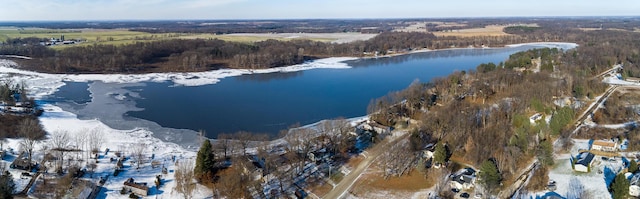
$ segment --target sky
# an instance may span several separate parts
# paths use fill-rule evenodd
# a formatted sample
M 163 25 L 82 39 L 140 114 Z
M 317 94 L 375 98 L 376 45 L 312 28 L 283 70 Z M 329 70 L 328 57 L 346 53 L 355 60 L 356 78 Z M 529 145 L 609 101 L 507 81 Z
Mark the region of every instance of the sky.
M 526 1 L 512 0 L 0 0 L 0 21 L 45 21 L 68 20 L 163 20 L 204 19 L 216 20 L 233 19 L 313 19 L 320 18 L 324 19 L 343 18 L 440 18 L 463 17 L 507 17 L 530 16 L 640 16 L 640 0 L 530 0 Z

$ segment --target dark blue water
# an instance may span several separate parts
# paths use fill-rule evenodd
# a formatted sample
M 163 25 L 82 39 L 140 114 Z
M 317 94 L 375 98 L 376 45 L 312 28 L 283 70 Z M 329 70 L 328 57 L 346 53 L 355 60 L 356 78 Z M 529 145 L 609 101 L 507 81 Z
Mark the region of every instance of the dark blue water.
M 64 82 L 65 86 L 60 87 L 56 92 L 55 95 L 48 96 L 44 101 L 59 102 L 65 102 L 72 103 L 78 105 L 82 105 L 91 102 L 91 98 L 90 93 L 88 90 L 89 87 L 87 82 Z
M 126 115 L 155 122 L 165 127 L 206 131 L 208 137 L 215 138 L 218 133 L 231 133 L 243 130 L 258 133 L 267 133 L 274 135 L 291 125 L 298 123 L 303 125 L 316 122 L 323 119 L 342 117 L 348 118 L 366 115 L 366 108 L 372 99 L 381 97 L 390 92 L 403 89 L 416 79 L 426 83 L 435 77 L 446 76 L 455 71 L 474 69 L 481 63 L 492 62 L 496 63 L 506 60 L 510 54 L 533 48 L 526 47 L 495 49 L 461 49 L 421 53 L 385 58 L 356 60 L 347 62 L 353 69 L 317 69 L 298 72 L 286 73 L 257 74 L 226 78 L 216 84 L 196 87 L 170 87 L 174 83 L 148 83 L 144 86 L 129 88 L 139 92 L 141 98 L 136 99 L 136 106 L 145 109 L 142 111 L 130 112 Z

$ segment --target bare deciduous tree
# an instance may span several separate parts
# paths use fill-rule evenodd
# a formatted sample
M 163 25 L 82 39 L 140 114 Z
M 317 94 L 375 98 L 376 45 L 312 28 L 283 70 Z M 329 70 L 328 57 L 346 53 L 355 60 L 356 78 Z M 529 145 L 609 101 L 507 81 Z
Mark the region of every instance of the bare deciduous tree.
M 232 144 L 231 145 L 231 140 L 230 140 L 232 136 L 228 134 L 224 133 L 220 133 L 222 134 L 218 134 L 215 144 L 218 147 L 214 147 L 217 148 L 223 151 L 223 157 L 226 158 L 228 157 L 228 154 Z
M 403 139 L 393 145 L 388 149 L 380 156 L 381 160 L 382 168 L 384 168 L 384 174 L 385 178 L 392 176 L 398 177 L 403 175 L 411 170 L 416 160 L 416 155 L 411 152 L 410 146 L 407 139 Z
M 83 130 L 76 132 L 75 136 L 74 137 L 75 146 L 77 150 L 83 151 L 83 152 L 79 153 L 76 154 L 78 155 L 82 155 L 82 159 L 88 159 L 89 157 L 89 153 L 84 152 L 85 151 L 87 151 L 88 140 L 87 131 Z M 76 157 L 77 159 L 81 159 L 80 157 Z
M 6 141 L 7 133 L 5 129 L 0 129 L 0 151 L 4 151 L 4 145 Z
M 105 139 L 102 130 L 98 129 L 99 128 L 95 128 L 91 130 L 88 133 L 90 153 L 94 153 L 95 154 L 99 152 L 101 148 L 104 143 Z
M 183 195 L 185 199 L 189 199 L 192 198 L 192 194 L 196 187 L 196 183 L 194 182 L 195 174 L 194 176 L 193 163 L 188 160 L 183 160 L 176 163 L 176 167 L 175 171 L 174 176 L 176 183 L 175 190 Z
M 19 132 L 24 139 L 20 142 L 21 149 L 27 153 L 29 165 L 29 169 L 31 169 L 31 165 L 33 152 L 34 148 L 38 141 L 43 135 L 41 126 L 37 121 L 33 119 L 27 118 L 22 121 L 18 126 Z
M 137 164 L 137 169 L 139 169 L 141 164 L 143 163 L 145 158 L 144 153 L 147 148 L 147 144 L 143 143 L 137 143 L 139 144 L 134 144 L 134 146 L 132 148 L 133 155 L 136 160 Z
M 217 184 L 217 190 L 220 194 L 229 198 L 251 198 L 250 194 L 250 190 L 255 182 L 252 179 L 250 173 L 244 171 L 251 163 L 245 158 L 234 158 L 234 166 L 224 173 L 220 175 L 220 178 Z
M 63 131 L 58 131 L 52 134 L 51 137 L 50 141 L 51 145 L 51 150 L 56 152 L 58 155 L 59 162 L 56 168 L 61 170 L 64 160 L 64 156 L 66 152 L 71 151 L 71 149 L 69 149 L 70 138 L 67 132 Z
M 240 131 L 236 133 L 234 137 L 236 138 L 241 147 L 243 151 L 243 155 L 246 155 L 247 153 L 247 148 L 248 148 L 251 141 L 252 134 L 248 132 L 244 131 Z
M 316 144 L 312 140 L 314 139 L 316 131 L 308 128 L 298 128 L 289 131 L 290 133 L 283 137 L 289 144 L 289 154 L 291 166 L 295 168 L 293 174 L 295 174 L 303 169 L 307 159 L 307 155 L 312 151 Z

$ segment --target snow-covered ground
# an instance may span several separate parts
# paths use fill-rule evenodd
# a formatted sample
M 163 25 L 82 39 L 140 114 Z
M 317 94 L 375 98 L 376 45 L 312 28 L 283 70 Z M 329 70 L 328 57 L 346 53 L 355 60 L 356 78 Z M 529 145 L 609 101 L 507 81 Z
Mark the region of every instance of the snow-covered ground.
M 620 79 L 614 76 L 606 76 L 603 80 L 604 83 L 606 83 L 614 85 L 634 86 L 640 86 L 640 83 L 636 83 L 623 80 Z
M 577 155 L 580 149 L 589 149 L 590 144 L 590 140 L 582 139 L 574 139 L 574 145 L 570 151 L 570 154 L 558 154 L 555 159 L 555 164 L 549 173 L 549 180 L 556 181 L 556 190 L 553 192 L 543 191 L 545 192 L 534 193 L 530 194 L 530 198 L 545 198 L 545 196 L 560 195 L 558 196 L 566 197 L 571 193 L 584 191 L 588 193 L 590 197 L 588 198 L 612 198 L 608 191 L 608 184 L 614 179 L 616 174 L 624 168 L 623 162 L 620 158 L 610 161 L 601 159 L 601 156 L 596 156 L 590 173 L 585 173 L 573 171 L 570 160 L 572 154 Z M 582 185 L 583 190 L 575 190 L 576 186 L 571 184 L 571 179 L 577 179 L 577 182 Z
M 516 44 L 504 45 L 507 47 L 518 47 L 527 45 L 532 46 L 537 46 L 553 48 L 557 48 L 566 50 L 569 49 L 575 48 L 579 45 L 575 43 L 561 42 L 533 42 L 531 43 L 526 43 Z
M 99 81 L 110 83 L 128 83 L 151 82 L 161 82 L 170 81 L 180 86 L 197 86 L 217 83 L 223 78 L 256 73 L 294 72 L 299 71 L 320 68 L 328 68 L 345 69 L 351 67 L 342 62 L 357 59 L 353 57 L 336 57 L 331 58 L 320 59 L 296 65 L 266 69 L 224 69 L 201 72 L 171 73 L 128 74 L 49 74 L 20 70 L 17 64 L 13 61 L 0 59 L 0 74 L 20 74 L 29 76 L 40 79 L 46 83 L 52 83 L 45 80 L 56 82 L 69 81 L 76 82 Z M 50 94 L 53 92 L 47 92 L 46 94 Z

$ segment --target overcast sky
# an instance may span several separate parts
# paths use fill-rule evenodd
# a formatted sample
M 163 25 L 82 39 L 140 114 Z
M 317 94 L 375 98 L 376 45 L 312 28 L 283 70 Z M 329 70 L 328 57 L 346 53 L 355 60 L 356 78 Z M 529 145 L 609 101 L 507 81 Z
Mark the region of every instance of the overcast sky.
M 0 21 L 66 20 L 130 20 L 179 19 L 298 19 L 321 18 L 404 18 L 481 17 L 530 16 L 636 16 L 640 15 L 640 0 L 529 0 L 525 1 L 507 0 L 0 0 Z

